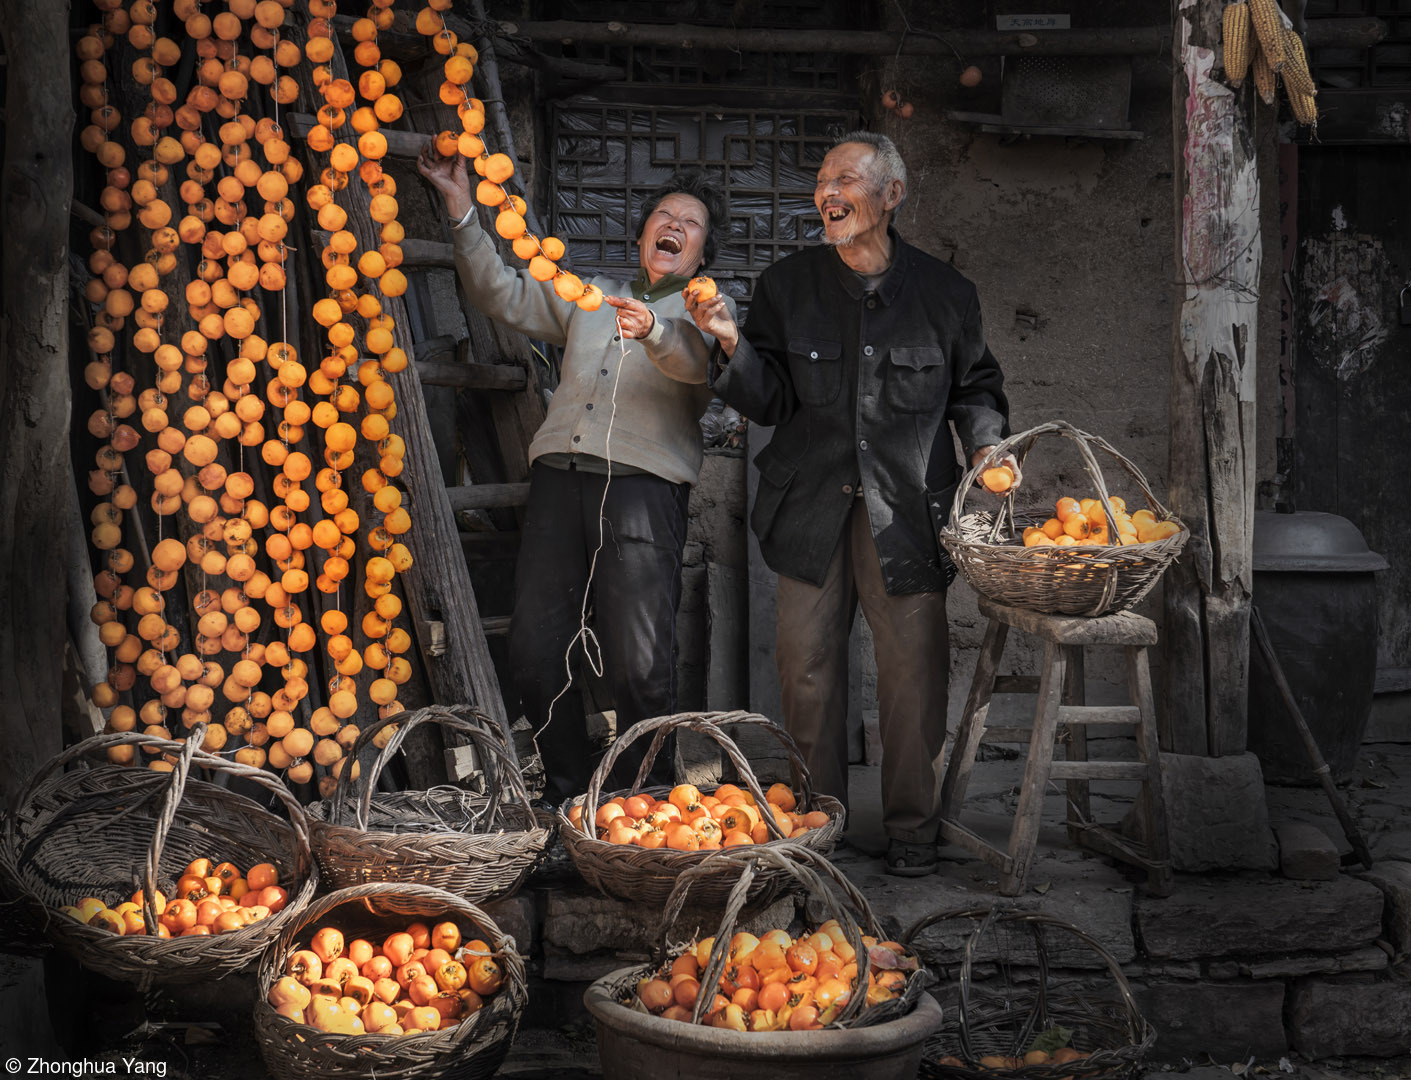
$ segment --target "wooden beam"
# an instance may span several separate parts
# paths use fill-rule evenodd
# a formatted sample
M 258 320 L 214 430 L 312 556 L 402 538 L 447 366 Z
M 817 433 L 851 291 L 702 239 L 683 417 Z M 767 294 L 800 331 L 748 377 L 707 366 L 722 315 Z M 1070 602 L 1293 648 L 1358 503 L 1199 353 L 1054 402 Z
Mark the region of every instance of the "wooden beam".
M 383 125 L 379 130 L 387 139 L 387 153 L 389 157 L 408 159 L 414 159 L 419 155 L 429 136 L 420 133 L 404 131 Z M 289 112 L 283 115 L 290 134 L 301 138 L 307 137 L 309 130 L 318 123 L 314 115 L 300 112 Z
M 406 238 L 400 243 L 403 253 L 403 268 L 439 268 L 454 269 L 453 245 L 444 242 L 410 238 Z
M 793 28 L 774 29 L 632 23 L 622 21 L 590 22 L 559 20 L 539 22 L 500 21 L 497 37 L 560 44 L 632 44 L 691 50 L 714 49 L 736 52 L 831 53 L 880 56 L 919 55 L 951 58 L 996 55 L 1096 56 L 1101 55 L 1159 55 L 1171 46 L 1172 32 L 1168 25 L 1018 32 L 960 29 L 943 33 L 910 30 L 906 32 Z M 1379 42 L 1386 35 L 1386 23 L 1376 18 L 1311 20 L 1309 24 L 1310 46 L 1360 48 Z
M 4 222 L 4 260 L 0 270 L 0 425 L 0 599 L 0 728 L 6 751 L 0 755 L 0 790 L 13 794 L 61 746 L 61 701 L 67 633 L 63 593 L 65 542 L 74 477 L 69 451 L 70 405 L 68 308 L 70 201 L 73 186 L 72 133 L 74 117 L 69 80 L 68 5 L 0 0 L 0 18 L 7 53 L 3 174 L 0 178 L 0 209 Z
M 526 483 L 515 483 L 497 484 L 487 483 L 445 489 L 451 507 L 454 511 L 518 507 L 526 504 L 530 485 Z
M 1166 625 L 1166 706 L 1162 750 L 1222 757 L 1245 750 L 1254 497 L 1256 348 L 1262 247 L 1255 119 L 1261 116 L 1272 134 L 1276 114 L 1258 104 L 1251 83 L 1233 92 L 1216 73 L 1220 55 L 1222 0 L 1199 0 L 1177 11 L 1173 106 L 1177 268 L 1183 291 L 1175 320 L 1169 416 L 1170 506 L 1192 531 L 1183 557 L 1168 570 L 1164 586 Z
M 415 366 L 423 384 L 428 385 L 469 389 L 508 391 L 523 391 L 527 385 L 527 377 L 523 369 L 515 365 L 501 364 L 465 363 L 450 361 L 418 361 Z

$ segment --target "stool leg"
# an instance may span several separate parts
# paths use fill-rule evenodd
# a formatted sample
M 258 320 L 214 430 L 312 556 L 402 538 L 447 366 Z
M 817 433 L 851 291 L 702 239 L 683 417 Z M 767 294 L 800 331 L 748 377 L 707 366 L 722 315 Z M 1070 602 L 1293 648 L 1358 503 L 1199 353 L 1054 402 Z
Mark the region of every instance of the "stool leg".
M 1001 879 L 1000 890 L 1004 896 L 1015 896 L 1022 890 L 1036 846 L 1042 807 L 1052 759 L 1066 664 L 1064 648 L 1047 640 L 1029 753 L 1009 846 L 1013 869 Z
M 1141 792 L 1142 808 L 1147 828 L 1146 847 L 1151 859 L 1158 863 L 1158 868 L 1149 872 L 1148 888 L 1155 896 L 1169 895 L 1173 885 L 1154 703 L 1147 651 L 1144 646 L 1127 646 L 1128 674 L 1133 704 L 1139 709 L 1140 719 L 1136 735 L 1139 758 L 1148 768 Z
M 1070 843 L 1080 844 L 1083 830 L 1078 823 L 1090 822 L 1092 818 L 1088 782 L 1086 778 L 1074 778 L 1066 782 L 1067 806 L 1065 816 Z M 1085 667 L 1083 646 L 1064 646 L 1066 661 L 1062 697 L 1062 704 L 1080 706 L 1085 705 Z M 1088 761 L 1086 724 L 1067 725 L 1064 732 L 1067 748 L 1067 759 L 1071 761 Z
M 993 693 L 995 676 L 1008 633 L 1008 625 L 991 618 L 985 632 L 961 723 L 952 746 L 951 755 L 942 783 L 940 812 L 942 820 L 956 820 L 963 805 L 975 758 L 984 733 L 986 716 Z

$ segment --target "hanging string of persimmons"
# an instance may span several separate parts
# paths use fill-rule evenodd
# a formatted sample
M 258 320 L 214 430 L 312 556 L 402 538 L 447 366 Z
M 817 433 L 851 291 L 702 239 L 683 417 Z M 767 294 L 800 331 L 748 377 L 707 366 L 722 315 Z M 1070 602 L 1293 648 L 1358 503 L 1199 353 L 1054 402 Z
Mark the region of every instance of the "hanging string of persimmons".
M 397 689 L 413 675 L 394 578 L 412 565 L 400 477 L 406 444 L 391 428 L 397 401 L 387 377 L 408 367 L 382 300 L 405 292 L 395 182 L 380 167 L 388 145 L 379 127 L 400 118 L 399 66 L 379 54 L 377 32 L 392 25 L 392 0 L 377 0 L 353 26 L 358 84 L 332 77 L 334 0 L 312 0 L 304 48 L 285 36 L 286 0 L 231 0 L 212 16 L 199 0 L 174 0 L 170 9 L 196 50 L 195 78 L 183 98 L 168 73 L 182 60 L 182 45 L 155 32 L 159 12 L 152 0 L 96 0 L 102 18 L 77 40 L 81 102 L 91 113 L 79 141 L 106 172 L 99 200 L 105 223 L 92 229 L 86 297 L 95 307 L 84 382 L 101 396 L 87 429 L 102 441 L 90 473 L 92 542 L 101 553 L 92 617 L 111 656 L 109 675 L 91 694 L 111 730 L 167 735 L 208 723 L 205 748 L 309 782 L 330 793 L 357 732 L 360 686 L 383 718 L 401 710 Z M 483 105 L 467 91 L 476 56 L 440 19 L 450 0 L 433 0 L 416 22 L 447 61 L 441 99 L 457 105 L 464 132 L 437 137 L 474 161 L 482 204 L 500 207 L 496 228 L 560 296 L 592 311 L 602 294 L 556 266 L 563 243 L 527 234 L 524 200 L 503 190 L 514 169 L 507 155 L 485 152 Z M 307 364 L 290 341 L 286 237 L 304 172 L 279 124 L 279 109 L 298 100 L 299 84 L 289 71 L 307 60 L 322 101 L 306 147 L 327 162 L 302 194 L 329 238 L 321 254 L 328 293 L 310 309 L 329 345 L 316 364 Z M 109 64 L 120 36 L 139 54 L 130 71 L 150 101 L 128 125 L 111 99 Z M 336 197 L 354 174 L 366 187 L 380 245 L 363 252 Z M 168 279 L 189 251 L 196 267 L 182 296 L 195 329 L 170 332 Z M 350 505 L 346 481 L 361 439 L 377 460 L 358 479 L 381 520 L 366 523 Z M 308 710 L 310 658 L 320 646 L 328 658 L 327 694 Z M 191 586 L 192 627 L 170 610 L 168 595 L 185 573 Z M 373 605 L 354 628 L 342 583 L 359 581 Z M 116 245 L 135 220 L 144 230 L 141 260 L 120 261 Z M 256 474 L 245 467 L 247 451 L 273 471 L 270 504 L 256 497 Z M 268 94 L 274 114 L 256 121 L 242 109 L 257 91 Z M 136 510 L 144 495 L 157 527 L 149 548 Z M 134 547 L 151 563 L 144 582 L 128 580 L 138 563 Z M 120 371 L 128 346 L 152 360 Z M 262 316 L 281 339 L 268 342 L 255 333 Z M 111 759 L 135 764 L 136 750 L 117 746 Z M 170 769 L 171 760 L 151 754 L 148 767 Z M 360 538 L 371 552 L 357 573 Z M 162 197 L 179 169 L 175 200 Z M 137 371 L 155 373 L 139 392 Z M 321 453 L 309 425 L 323 433 Z

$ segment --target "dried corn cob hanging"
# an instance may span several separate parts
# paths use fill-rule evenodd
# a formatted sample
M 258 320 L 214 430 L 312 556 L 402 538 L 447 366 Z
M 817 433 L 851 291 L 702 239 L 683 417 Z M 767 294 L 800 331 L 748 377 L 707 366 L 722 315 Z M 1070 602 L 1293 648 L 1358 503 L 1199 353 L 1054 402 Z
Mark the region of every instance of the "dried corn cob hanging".
M 1255 48 L 1252 60 L 1252 72 L 1256 88 L 1262 101 L 1267 105 L 1274 104 L 1276 95 L 1277 75 L 1273 72 L 1262 48 Z
M 1280 72 L 1291 98 L 1294 91 L 1309 97 L 1316 96 L 1317 88 L 1311 74 L 1302 40 L 1292 28 L 1285 28 L 1282 36 L 1286 59 L 1285 65 Z
M 1248 74 L 1251 57 L 1251 32 L 1250 6 L 1247 0 L 1239 0 L 1226 6 L 1223 12 L 1222 38 L 1224 67 L 1231 86 L 1239 89 Z
M 1280 72 L 1286 60 L 1283 42 L 1284 16 L 1276 0 L 1248 0 L 1251 23 L 1268 68 L 1273 73 Z

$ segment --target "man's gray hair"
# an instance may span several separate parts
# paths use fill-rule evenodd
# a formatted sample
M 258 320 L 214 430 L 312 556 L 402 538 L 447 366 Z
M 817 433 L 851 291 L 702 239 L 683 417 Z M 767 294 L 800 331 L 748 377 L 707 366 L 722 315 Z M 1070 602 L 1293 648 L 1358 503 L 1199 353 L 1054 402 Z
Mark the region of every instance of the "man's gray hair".
M 873 147 L 872 179 L 879 187 L 884 187 L 892 180 L 899 180 L 903 187 L 902 199 L 896 210 L 904 203 L 907 192 L 907 172 L 905 164 L 893 140 L 881 133 L 856 129 L 843 136 L 835 143 L 835 147 L 848 143 L 858 143 Z

